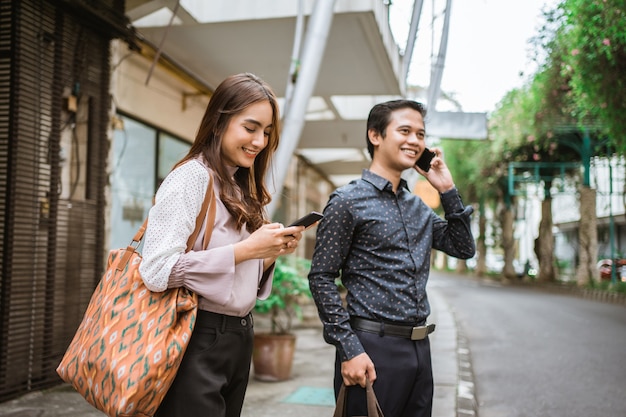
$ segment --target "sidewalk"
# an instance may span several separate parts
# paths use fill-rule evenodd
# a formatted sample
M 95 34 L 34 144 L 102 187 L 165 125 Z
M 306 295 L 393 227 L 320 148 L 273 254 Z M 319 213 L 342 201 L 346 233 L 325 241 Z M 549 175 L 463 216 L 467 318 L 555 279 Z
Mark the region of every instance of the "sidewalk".
M 304 324 L 297 329 L 297 346 L 291 379 L 284 382 L 261 382 L 251 378 L 246 397 L 242 417 L 308 417 L 331 416 L 334 409 L 334 397 L 332 389 L 332 379 L 334 363 L 334 348 L 324 342 L 321 332 L 321 326 L 313 309 L 307 310 Z M 435 385 L 433 417 L 469 417 L 475 415 L 471 363 L 462 335 L 458 334 L 453 314 L 446 302 L 438 292 L 436 286 L 429 286 L 428 290 L 432 313 L 429 321 L 437 324 L 437 330 L 430 336 Z M 69 386 L 63 385 L 56 388 L 31 393 L 17 399 L 0 404 L 0 417 L 102 417 L 103 414 L 94 409 Z M 262 329 L 263 323 L 259 319 L 256 326 Z

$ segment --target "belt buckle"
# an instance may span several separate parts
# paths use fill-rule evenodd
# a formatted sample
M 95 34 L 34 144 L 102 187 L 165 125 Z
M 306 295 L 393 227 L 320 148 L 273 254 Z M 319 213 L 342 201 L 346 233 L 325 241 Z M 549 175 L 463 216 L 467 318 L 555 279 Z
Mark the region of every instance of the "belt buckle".
M 411 340 L 421 340 L 425 338 L 429 333 L 428 328 L 427 326 L 416 326 L 418 327 L 413 327 L 411 333 Z
M 427 324 L 429 325 L 413 327 L 411 333 L 411 340 L 422 340 L 424 339 L 431 333 L 435 330 L 435 324 Z

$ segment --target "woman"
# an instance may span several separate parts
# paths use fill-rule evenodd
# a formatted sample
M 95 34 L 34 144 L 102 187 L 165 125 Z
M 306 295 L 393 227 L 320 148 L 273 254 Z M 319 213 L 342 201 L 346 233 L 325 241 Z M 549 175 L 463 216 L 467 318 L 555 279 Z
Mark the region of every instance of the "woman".
M 211 98 L 191 149 L 164 180 L 156 195 L 155 204 L 150 211 L 140 270 L 148 289 L 161 292 L 167 288 L 184 286 L 199 295 L 199 310 L 193 334 L 175 380 L 155 416 L 161 417 L 194 416 L 231 417 L 240 415 L 248 382 L 253 340 L 253 330 L 251 312 L 257 298 L 267 298 L 271 289 L 274 261 L 281 255 L 293 253 L 302 235 L 303 227 L 284 227 L 278 223 L 267 224 L 264 207 L 271 199 L 263 181 L 279 140 L 279 111 L 275 95 L 266 83 L 252 74 L 238 74 L 225 79 L 217 88 Z M 217 198 L 216 215 L 212 236 L 206 250 L 202 250 L 203 229 L 193 250 L 185 253 L 186 241 L 192 233 L 211 175 L 214 179 L 214 191 Z

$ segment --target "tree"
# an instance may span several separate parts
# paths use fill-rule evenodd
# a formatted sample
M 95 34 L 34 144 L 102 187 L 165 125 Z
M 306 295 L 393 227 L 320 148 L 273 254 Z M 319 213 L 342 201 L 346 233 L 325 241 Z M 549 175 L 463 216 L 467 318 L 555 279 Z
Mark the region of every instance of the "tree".
M 547 24 L 538 39 L 542 39 L 544 49 L 548 58 L 537 78 L 543 81 L 542 94 L 545 98 L 549 114 L 545 117 L 542 130 L 563 130 L 564 125 L 570 132 L 569 144 L 578 145 L 583 166 L 589 170 L 589 160 L 593 154 L 611 156 L 603 144 L 609 141 L 617 151 L 624 151 L 626 128 L 624 113 L 626 102 L 623 73 L 626 63 L 626 26 L 624 1 L 590 1 L 566 0 L 555 10 L 547 14 L 547 22 L 552 23 L 552 29 Z M 597 258 L 597 221 L 595 215 L 595 190 L 591 190 L 587 178 L 583 178 L 580 187 L 579 260 L 575 277 L 580 286 L 598 278 L 598 272 L 595 266 Z M 589 149 L 592 142 L 596 144 L 595 149 Z
M 510 92 L 492 117 L 490 133 L 499 148 L 498 155 L 502 155 L 501 159 L 495 162 L 492 172 L 500 175 L 500 181 L 505 180 L 507 184 L 502 190 L 504 204 L 499 215 L 503 233 L 501 243 L 505 256 L 504 276 L 511 277 L 515 275 L 512 265 L 514 254 L 514 244 L 512 233 L 514 214 L 513 209 L 516 190 L 509 189 L 507 178 L 509 165 L 513 163 L 523 163 L 534 168 L 529 168 L 527 174 L 538 185 L 543 184 L 542 216 L 539 233 L 535 248 L 539 264 L 539 281 L 553 281 L 556 277 L 554 266 L 551 201 L 552 197 L 550 191 L 552 180 L 561 170 L 565 163 L 580 161 L 580 154 L 570 144 L 569 130 L 563 129 L 562 125 L 575 124 L 575 119 L 571 118 L 572 108 L 569 90 L 559 71 L 555 71 L 553 66 L 549 65 L 535 76 L 525 88 Z M 577 169 L 568 168 L 568 175 L 576 176 Z
M 485 242 L 486 224 L 484 217 L 484 205 L 486 200 L 485 196 L 488 192 L 481 182 L 481 168 L 486 162 L 490 145 L 488 141 L 468 141 L 453 139 L 443 139 L 441 145 L 446 159 L 446 163 L 454 174 L 455 182 L 456 187 L 462 194 L 465 203 L 473 205 L 478 210 L 479 220 L 479 233 L 477 237 L 477 243 L 478 259 L 476 271 L 477 275 L 482 275 L 485 271 L 485 267 L 484 256 L 486 252 Z M 464 261 L 459 261 L 457 264 L 457 272 L 464 272 L 466 265 Z M 471 158 L 467 157 L 471 154 Z
M 559 40 L 566 52 L 562 56 L 564 65 L 562 69 L 569 81 L 575 103 L 582 117 L 591 117 L 598 120 L 618 152 L 622 153 L 626 152 L 626 76 L 626 4 L 626 0 L 564 0 L 558 9 L 562 14 L 562 29 Z
M 592 203 L 594 192 L 589 187 L 588 177 L 589 159 L 593 156 L 608 156 L 626 153 L 626 31 L 626 0 L 563 0 L 555 9 L 545 11 L 545 24 L 534 39 L 538 71 L 530 76 L 525 85 L 508 93 L 489 117 L 489 140 L 483 149 L 469 144 L 455 147 L 461 162 L 464 155 L 475 155 L 478 166 L 471 168 L 472 175 L 466 174 L 462 178 L 476 183 L 472 186 L 466 187 L 476 193 L 475 202 L 480 202 L 482 207 L 496 204 L 502 208 L 498 216 L 501 220 L 501 242 L 505 256 L 505 266 L 512 257 L 512 240 L 507 237 L 512 224 L 515 192 L 508 189 L 508 168 L 510 163 L 525 162 L 541 165 L 541 172 L 535 182 L 543 184 L 545 194 L 540 237 L 537 247 L 540 264 L 540 279 L 553 280 L 551 185 L 557 164 L 577 161 L 588 170 L 581 178 L 578 169 L 569 168 L 565 174 L 580 183 L 581 211 L 579 242 L 579 258 L 581 262 L 576 272 L 579 284 L 585 284 L 596 275 L 594 262 L 597 255 L 597 238 L 594 207 Z M 494 155 L 496 160 L 488 160 Z

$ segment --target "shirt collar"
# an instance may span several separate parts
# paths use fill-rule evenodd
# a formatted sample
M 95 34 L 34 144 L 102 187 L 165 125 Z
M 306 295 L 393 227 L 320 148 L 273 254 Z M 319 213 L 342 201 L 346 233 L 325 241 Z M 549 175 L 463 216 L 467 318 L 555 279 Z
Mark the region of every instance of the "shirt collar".
M 393 187 L 390 181 L 374 173 L 368 169 L 363 169 L 362 175 L 362 179 L 370 183 L 375 187 L 381 191 L 385 190 L 387 188 L 392 191 Z M 398 190 L 404 189 L 408 190 L 408 184 L 405 179 L 401 178 Z

